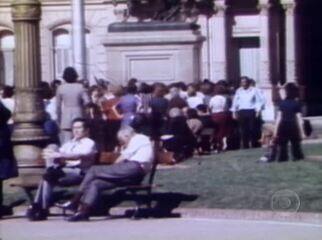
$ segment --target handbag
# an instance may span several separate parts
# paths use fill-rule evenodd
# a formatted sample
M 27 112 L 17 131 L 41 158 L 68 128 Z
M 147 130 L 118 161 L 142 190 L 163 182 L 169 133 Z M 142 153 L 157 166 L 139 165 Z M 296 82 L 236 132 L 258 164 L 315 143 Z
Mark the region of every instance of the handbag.
M 307 137 L 311 136 L 311 135 L 313 131 L 313 129 L 310 121 L 306 119 L 303 121 L 303 128 L 305 136 Z

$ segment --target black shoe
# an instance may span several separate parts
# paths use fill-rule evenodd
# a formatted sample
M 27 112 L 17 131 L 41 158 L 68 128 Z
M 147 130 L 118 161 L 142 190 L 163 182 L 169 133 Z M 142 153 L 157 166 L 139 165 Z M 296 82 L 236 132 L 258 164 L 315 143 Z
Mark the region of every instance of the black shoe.
M 33 204 L 27 208 L 26 217 L 31 221 L 40 221 L 47 220 L 48 214 L 49 216 L 49 210 L 47 209 L 43 209 L 37 204 Z
M 89 215 L 85 213 L 79 212 L 76 213 L 72 216 L 68 218 L 67 217 L 67 221 L 72 222 L 87 221 L 89 221 Z
M 8 206 L 0 206 L 0 215 L 3 216 L 8 216 L 13 215 L 13 211 L 12 207 Z

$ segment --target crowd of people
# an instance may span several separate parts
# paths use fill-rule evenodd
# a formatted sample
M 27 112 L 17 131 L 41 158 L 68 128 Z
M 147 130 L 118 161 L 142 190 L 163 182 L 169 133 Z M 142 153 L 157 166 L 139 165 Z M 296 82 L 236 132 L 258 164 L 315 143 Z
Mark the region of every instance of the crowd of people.
M 197 154 L 197 155 L 216 153 L 231 149 L 260 147 L 262 143 L 268 147 L 260 162 L 268 162 L 276 160 L 280 162 L 288 160 L 287 147 L 291 141 L 294 161 L 304 158 L 300 143 L 304 135 L 297 85 L 289 82 L 285 87 L 286 96 L 277 103 L 278 111 L 276 123 L 271 124 L 263 123 L 261 116 L 267 100 L 261 90 L 255 86 L 255 81 L 247 77 L 241 77 L 240 86 L 236 89 L 223 79 L 215 83 L 206 79 L 198 83 L 187 84 L 180 82 L 167 85 L 160 83 L 148 84 L 131 78 L 126 86 L 112 85 L 108 81 L 98 80 L 96 85 L 90 86 L 78 80 L 78 75 L 74 68 L 68 66 L 63 73 L 64 82 L 56 80 L 50 84 L 43 82 L 41 86 L 47 118 L 44 124 L 44 130 L 50 138 L 50 143 L 43 153 L 47 170 L 39 187 L 33 204 L 29 210 L 30 217 L 36 209 L 41 211 L 41 218 L 46 218 L 51 202 L 53 186 L 61 184 L 80 184 L 80 188 L 74 199 L 61 206 L 62 208 L 78 210 L 69 220 L 74 221 L 87 219 L 100 191 L 125 182 L 140 182 L 146 173 L 150 171 L 153 157 L 153 141 L 160 141 L 164 150 L 173 153 L 173 161 L 178 162 Z M 0 109 L 1 131 L 9 136 L 15 122 L 10 115 L 14 108 L 13 87 L 3 87 L 1 91 Z M 121 155 L 112 166 L 94 166 L 98 153 L 120 151 Z M 11 151 L 6 157 L 2 150 L 0 159 L 13 158 Z M 7 176 L 2 177 L 0 170 L 1 183 Z
M 114 151 L 118 143 L 116 137 L 118 129 L 124 126 L 131 126 L 154 139 L 161 137 L 167 150 L 175 152 L 175 157 L 179 159 L 191 156 L 193 153 L 206 154 L 213 152 L 220 152 L 227 149 L 247 148 L 260 146 L 261 118 L 261 112 L 265 106 L 265 99 L 262 91 L 254 86 L 254 81 L 246 77 L 241 77 L 241 87 L 236 90 L 225 81 L 219 81 L 215 84 L 206 79 L 199 83 L 186 84 L 181 82 L 171 84 L 167 86 L 161 83 L 148 84 L 131 78 L 126 86 L 120 86 L 112 85 L 106 81 L 100 80 L 94 85 L 87 88 L 77 81 L 77 72 L 71 68 L 67 68 L 63 77 L 66 83 L 57 86 L 57 80 L 54 87 L 44 84 L 45 92 L 52 92 L 46 100 L 46 109 L 48 113 L 48 118 L 45 129 L 55 142 L 63 143 L 71 139 L 71 121 L 77 117 L 83 117 L 89 120 L 90 126 L 90 136 L 96 143 L 100 151 Z

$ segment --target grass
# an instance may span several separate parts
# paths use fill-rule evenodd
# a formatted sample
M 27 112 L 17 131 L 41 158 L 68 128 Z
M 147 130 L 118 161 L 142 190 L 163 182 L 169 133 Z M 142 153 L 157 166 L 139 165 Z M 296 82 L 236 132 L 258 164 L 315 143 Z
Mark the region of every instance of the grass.
M 226 209 L 240 209 L 271 210 L 272 208 L 282 210 L 296 210 L 299 204 L 299 211 L 306 212 L 322 212 L 322 162 L 305 161 L 267 164 L 255 163 L 262 153 L 261 149 L 226 152 L 222 154 L 203 157 L 197 157 L 183 163 L 186 167 L 182 168 L 158 171 L 156 181 L 164 186 L 163 191 L 177 191 L 189 194 L 198 194 L 199 198 L 196 201 L 186 204 L 185 207 L 217 208 Z M 322 155 L 322 149 L 320 145 L 305 145 L 304 150 L 307 155 Z M 284 190 L 281 197 L 281 190 Z
M 263 154 L 261 149 L 233 151 L 211 156 L 196 157 L 174 167 L 158 170 L 156 177 L 156 182 L 164 186 L 157 191 L 174 192 L 178 192 L 188 194 L 195 194 L 199 195 L 198 199 L 192 202 L 186 203 L 180 206 L 194 208 L 248 209 L 259 210 L 271 210 L 272 206 L 280 210 L 295 210 L 299 205 L 299 211 L 304 212 L 322 212 L 322 162 L 314 161 L 306 161 L 279 163 L 262 164 L 255 161 Z M 10 202 L 23 196 L 22 192 L 12 188 L 5 186 L 5 202 Z M 318 144 L 304 145 L 304 151 L 307 156 L 314 155 L 318 155 L 322 156 L 322 147 Z M 278 195 L 280 190 L 287 190 L 286 195 L 282 196 Z M 276 204 L 276 196 L 279 197 Z

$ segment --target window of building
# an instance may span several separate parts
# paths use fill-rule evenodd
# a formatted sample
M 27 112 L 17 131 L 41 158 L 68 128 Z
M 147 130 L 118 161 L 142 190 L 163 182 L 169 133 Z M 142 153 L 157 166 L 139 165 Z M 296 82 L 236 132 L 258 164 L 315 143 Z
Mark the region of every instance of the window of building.
M 58 29 L 53 32 L 53 43 L 54 49 L 53 47 L 54 65 L 54 78 L 61 78 L 62 75 L 65 68 L 72 65 L 72 61 L 71 42 L 71 38 L 70 34 L 67 30 L 63 29 Z
M 56 79 L 61 79 L 63 74 L 64 69 L 69 66 L 73 66 L 72 45 L 71 25 L 64 25 L 59 28 L 54 30 L 53 33 L 53 50 L 54 76 L 52 76 Z M 87 66 L 89 66 L 90 66 L 90 57 L 89 59 L 90 53 L 89 47 L 90 45 L 90 33 L 87 29 L 86 32 L 86 50 Z M 90 74 L 90 68 L 88 67 L 87 69 L 88 73 L 88 77 Z
M 13 86 L 14 84 L 14 53 L 15 45 L 14 36 L 12 32 L 8 31 L 3 31 L 1 32 L 0 33 L 0 84 L 10 85 Z

